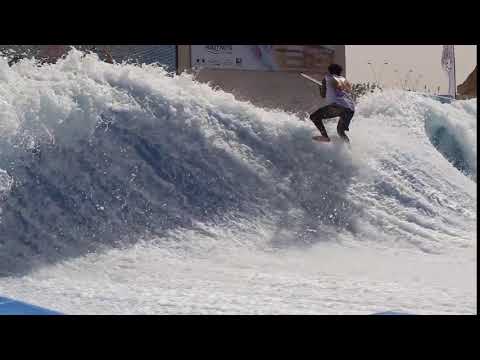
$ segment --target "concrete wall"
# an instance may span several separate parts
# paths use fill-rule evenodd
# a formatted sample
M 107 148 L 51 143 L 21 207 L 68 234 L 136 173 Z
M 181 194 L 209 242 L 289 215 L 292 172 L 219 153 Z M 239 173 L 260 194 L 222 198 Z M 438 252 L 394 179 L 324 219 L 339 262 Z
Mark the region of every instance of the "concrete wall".
M 208 82 L 226 91 L 234 94 L 237 99 L 241 100 L 250 101 L 255 105 L 270 108 L 279 108 L 286 111 L 299 112 L 311 112 L 321 106 L 323 101 L 319 94 L 319 90 L 317 86 L 302 77 L 297 73 L 279 72 L 257 71 L 204 69 L 196 73 L 196 80 L 203 82 Z M 191 58 L 189 45 L 178 45 L 178 72 L 191 71 Z M 345 68 L 345 45 L 337 45 L 335 51 L 335 62 L 341 65 Z

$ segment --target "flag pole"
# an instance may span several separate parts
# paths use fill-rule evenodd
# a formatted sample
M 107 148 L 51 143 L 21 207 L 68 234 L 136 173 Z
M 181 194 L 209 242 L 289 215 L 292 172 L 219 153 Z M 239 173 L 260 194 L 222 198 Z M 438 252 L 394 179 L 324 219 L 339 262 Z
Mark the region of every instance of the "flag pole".
M 453 59 L 453 74 L 454 98 L 455 99 L 457 98 L 457 94 L 456 77 L 456 64 L 455 51 L 455 47 L 456 46 L 452 45 Z

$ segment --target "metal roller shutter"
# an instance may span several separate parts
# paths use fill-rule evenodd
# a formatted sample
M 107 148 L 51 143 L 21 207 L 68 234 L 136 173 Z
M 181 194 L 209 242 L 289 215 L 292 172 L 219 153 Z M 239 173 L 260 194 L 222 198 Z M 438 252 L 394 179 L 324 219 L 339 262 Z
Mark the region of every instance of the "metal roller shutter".
M 95 45 L 96 50 L 107 48 L 111 53 L 112 57 L 118 62 L 126 61 L 126 62 L 142 64 L 150 64 L 157 63 L 165 66 L 169 72 L 175 72 L 177 68 L 177 45 Z M 37 56 L 40 52 L 42 48 L 49 45 L 0 45 L 0 51 L 7 54 L 13 51 L 28 56 Z M 77 48 L 81 50 L 91 50 L 94 45 L 74 45 Z

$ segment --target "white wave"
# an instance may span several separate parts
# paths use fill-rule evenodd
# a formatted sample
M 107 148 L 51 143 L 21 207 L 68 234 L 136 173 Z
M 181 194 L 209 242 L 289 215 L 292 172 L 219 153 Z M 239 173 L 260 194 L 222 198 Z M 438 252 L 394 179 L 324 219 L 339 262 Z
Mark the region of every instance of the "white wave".
M 477 126 L 476 115 L 476 99 L 464 101 L 456 101 L 450 104 L 444 104 L 440 106 L 431 107 L 426 115 L 425 127 L 428 135 L 436 148 L 459 169 L 469 175 L 476 181 L 477 167 L 477 145 L 476 130 Z
M 0 169 L 0 199 L 2 195 L 5 196 L 5 195 L 11 188 L 13 184 L 13 180 L 4 169 Z

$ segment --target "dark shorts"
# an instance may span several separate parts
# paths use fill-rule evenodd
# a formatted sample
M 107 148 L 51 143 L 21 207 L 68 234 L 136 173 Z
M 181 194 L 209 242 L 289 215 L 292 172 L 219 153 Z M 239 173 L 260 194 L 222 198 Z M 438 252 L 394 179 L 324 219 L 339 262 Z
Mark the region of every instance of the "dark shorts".
M 354 111 L 347 108 L 342 107 L 335 104 L 331 104 L 326 106 L 319 109 L 310 116 L 311 120 L 315 123 L 324 119 L 328 119 L 337 117 L 341 117 L 338 124 L 338 129 L 345 131 L 349 131 L 349 126 L 352 119 L 354 115 Z

